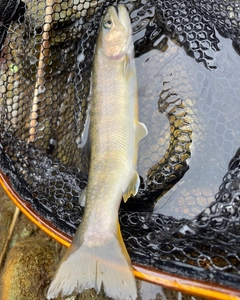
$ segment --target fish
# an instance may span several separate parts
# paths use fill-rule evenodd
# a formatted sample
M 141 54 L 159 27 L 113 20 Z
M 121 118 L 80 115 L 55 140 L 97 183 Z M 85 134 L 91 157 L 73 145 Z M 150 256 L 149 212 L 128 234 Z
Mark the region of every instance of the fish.
M 131 24 L 129 14 L 125 6 L 120 3 L 117 7 L 109 6 L 102 20 L 95 49 L 92 74 L 91 103 L 89 132 L 90 138 L 90 162 L 88 184 L 83 194 L 81 201 L 85 203 L 83 219 L 77 230 L 70 247 L 66 252 L 52 281 L 47 294 L 48 299 L 55 298 L 59 295 L 65 296 L 81 292 L 86 289 L 94 288 L 98 294 L 103 286 L 106 295 L 114 299 L 136 299 L 137 295 L 136 283 L 130 258 L 122 237 L 118 220 L 118 211 L 122 199 L 126 202 L 129 197 L 137 194 L 141 180 L 137 172 L 138 146 L 140 140 L 147 135 L 147 127 L 138 120 L 138 91 Z

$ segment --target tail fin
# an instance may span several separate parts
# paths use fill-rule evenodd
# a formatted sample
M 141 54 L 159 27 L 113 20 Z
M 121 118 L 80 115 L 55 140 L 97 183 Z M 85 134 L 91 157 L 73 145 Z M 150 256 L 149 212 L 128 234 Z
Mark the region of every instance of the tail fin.
M 74 292 L 79 293 L 86 289 L 95 288 L 98 294 L 103 283 L 104 290 L 107 296 L 115 299 L 128 300 L 136 299 L 137 295 L 135 278 L 134 277 L 130 260 L 125 246 L 120 239 L 120 243 L 113 234 L 113 238 L 107 243 L 100 246 L 90 247 L 84 244 L 78 249 L 71 247 L 67 252 L 48 290 L 47 299 L 56 298 L 60 293 L 63 297 L 69 295 Z

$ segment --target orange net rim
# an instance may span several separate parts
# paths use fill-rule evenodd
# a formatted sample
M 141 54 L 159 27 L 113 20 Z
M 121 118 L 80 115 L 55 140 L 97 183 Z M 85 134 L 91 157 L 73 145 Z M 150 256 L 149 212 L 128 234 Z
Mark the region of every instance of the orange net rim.
M 197 296 L 203 296 L 209 299 L 228 300 L 233 300 L 240 299 L 240 290 L 235 289 L 203 281 L 183 277 L 165 272 L 154 268 L 133 263 L 134 274 L 136 278 L 155 284 L 159 285 L 166 288 L 170 288 L 180 292 L 186 293 Z M 0 171 L 0 183 L 7 194 L 14 203 L 29 219 L 31 221 L 47 234 L 58 242 L 67 247 L 69 247 L 72 241 L 72 237 L 63 232 L 55 226 L 49 221 L 45 219 L 32 209 L 31 205 L 18 195 L 13 189 L 7 176 Z

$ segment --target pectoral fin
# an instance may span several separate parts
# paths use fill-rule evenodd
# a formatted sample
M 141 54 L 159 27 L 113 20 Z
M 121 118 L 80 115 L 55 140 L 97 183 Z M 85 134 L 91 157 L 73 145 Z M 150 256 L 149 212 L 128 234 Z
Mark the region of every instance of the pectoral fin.
M 138 122 L 137 124 L 136 133 L 136 137 L 138 142 L 148 134 L 148 131 L 144 123 Z
M 86 118 L 83 131 L 81 135 L 81 138 L 79 138 L 76 140 L 78 149 L 79 148 L 84 148 L 85 146 L 89 147 L 89 136 L 90 120 L 91 102 L 90 98 L 89 100 L 88 98 L 88 107 L 86 113 Z
M 123 194 L 123 199 L 125 203 L 127 201 L 129 197 L 134 196 L 137 194 L 139 187 L 140 183 L 140 179 L 138 174 L 136 170 L 134 170 L 132 178 L 129 184 L 127 189 L 126 190 Z

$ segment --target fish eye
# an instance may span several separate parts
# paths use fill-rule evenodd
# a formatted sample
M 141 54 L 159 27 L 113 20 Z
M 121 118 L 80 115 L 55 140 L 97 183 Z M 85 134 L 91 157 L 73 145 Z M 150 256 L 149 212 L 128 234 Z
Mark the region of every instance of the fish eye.
M 103 23 L 103 27 L 106 29 L 110 29 L 112 26 L 112 21 L 109 19 L 105 20 Z

